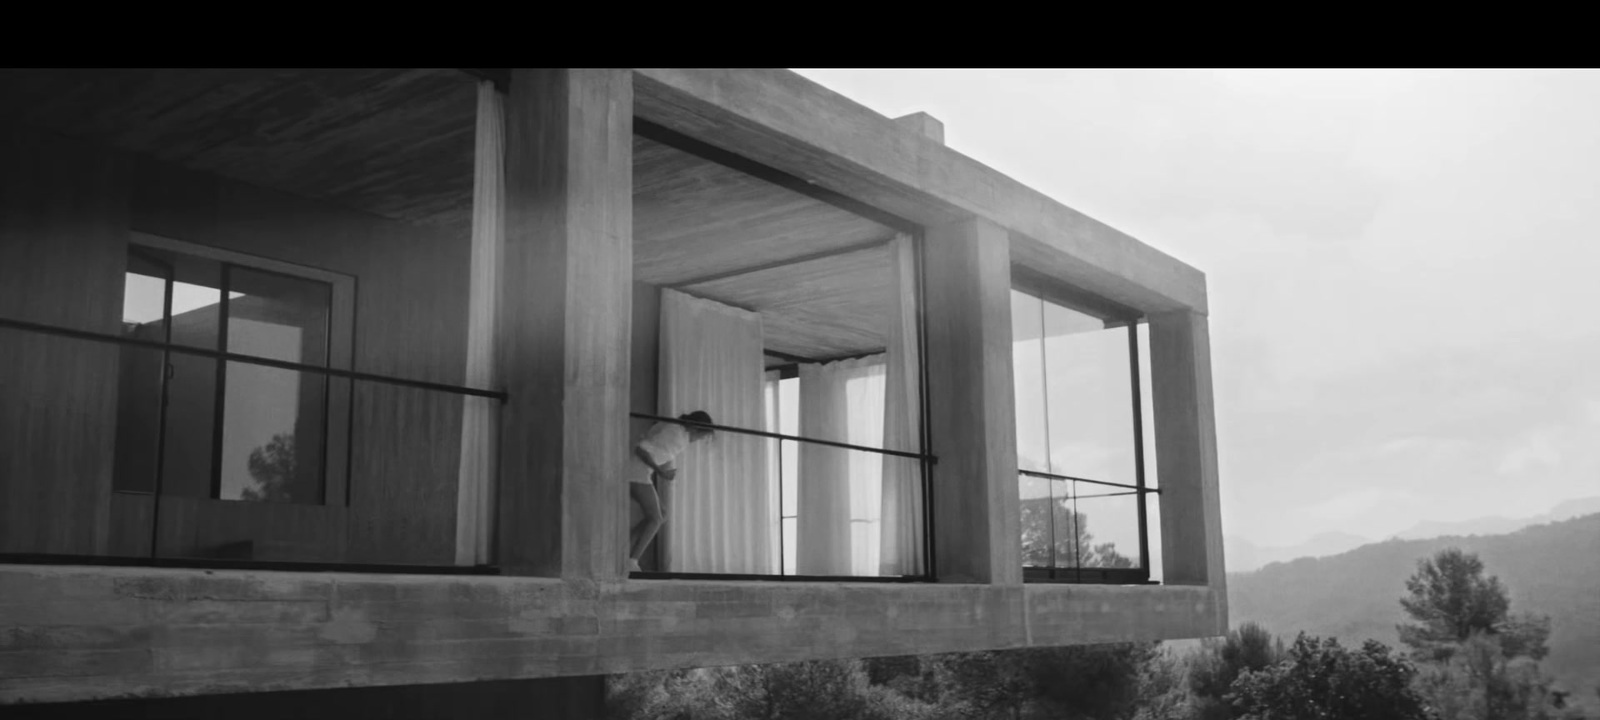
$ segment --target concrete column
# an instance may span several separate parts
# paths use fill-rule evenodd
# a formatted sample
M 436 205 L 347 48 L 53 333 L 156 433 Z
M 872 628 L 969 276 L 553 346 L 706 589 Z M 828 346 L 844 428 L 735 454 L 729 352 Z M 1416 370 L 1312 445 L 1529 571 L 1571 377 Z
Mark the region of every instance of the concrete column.
M 980 218 L 928 229 L 924 241 L 925 303 L 929 414 L 932 451 L 940 459 L 933 471 L 935 565 L 940 581 L 1020 584 L 1019 520 L 1011 349 L 1009 235 L 1005 229 Z
M 1151 314 L 1149 324 L 1153 402 L 1159 478 L 1164 583 L 1176 585 L 1209 585 L 1225 598 L 1225 574 L 1220 509 L 1215 428 L 1207 316 L 1192 311 L 1182 310 Z
M 618 69 L 514 69 L 506 105 L 506 220 L 499 364 L 509 397 L 502 416 L 497 558 L 508 574 L 611 579 L 622 576 L 625 568 L 627 503 L 623 475 L 627 451 L 632 294 L 632 72 Z

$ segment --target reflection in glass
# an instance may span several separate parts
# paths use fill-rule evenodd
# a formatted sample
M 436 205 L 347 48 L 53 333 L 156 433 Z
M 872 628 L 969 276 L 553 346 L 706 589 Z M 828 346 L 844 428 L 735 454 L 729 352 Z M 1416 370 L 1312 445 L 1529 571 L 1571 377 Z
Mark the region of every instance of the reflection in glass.
M 222 499 L 321 504 L 327 380 L 324 376 L 249 364 L 227 364 L 219 494 Z M 327 365 L 331 288 L 326 284 L 230 266 L 228 274 L 228 287 L 240 294 L 227 302 L 228 352 L 313 365 Z
M 1037 297 L 1013 290 L 1011 294 L 1013 333 L 1013 364 L 1018 463 L 1020 469 L 1049 472 L 1049 451 L 1046 430 L 1044 360 L 1042 343 L 1043 319 L 1042 301 Z
M 113 490 L 128 492 L 151 493 L 155 491 L 158 468 L 157 448 L 159 443 L 161 389 L 163 380 L 163 351 L 129 346 L 119 346 L 119 363 L 117 427 Z M 131 255 L 125 279 L 122 336 L 163 343 L 165 337 L 163 319 L 166 299 L 166 275 L 170 270 L 146 258 Z
M 1050 437 L 1050 466 L 1053 474 L 1134 485 L 1136 481 L 1131 388 L 1126 328 L 1106 328 L 1103 321 L 1052 303 L 1044 303 L 1046 405 Z
M 1155 450 L 1149 426 L 1148 358 L 1141 352 L 1135 365 L 1130 338 L 1148 337 L 1142 328 L 1131 330 L 1124 321 L 1109 321 L 1024 292 L 1012 291 L 1013 365 L 1015 380 L 1019 471 L 1049 474 L 1056 477 L 1020 476 L 1022 564 L 1032 568 L 1101 569 L 1139 568 L 1141 553 L 1140 502 L 1137 487 L 1140 481 L 1140 448 L 1149 448 L 1143 464 L 1148 478 Z M 1135 382 L 1142 382 L 1136 410 Z M 1135 429 L 1136 412 L 1142 427 Z

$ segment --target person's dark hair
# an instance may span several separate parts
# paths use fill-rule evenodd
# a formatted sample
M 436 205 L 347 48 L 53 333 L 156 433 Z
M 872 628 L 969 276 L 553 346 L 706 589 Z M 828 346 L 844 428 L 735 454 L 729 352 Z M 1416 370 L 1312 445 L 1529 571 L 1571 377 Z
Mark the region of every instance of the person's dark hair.
M 709 414 L 702 410 L 697 410 L 692 412 L 680 415 L 679 419 L 687 422 L 705 425 L 710 425 L 715 423 Z M 708 431 L 712 428 L 701 428 Z

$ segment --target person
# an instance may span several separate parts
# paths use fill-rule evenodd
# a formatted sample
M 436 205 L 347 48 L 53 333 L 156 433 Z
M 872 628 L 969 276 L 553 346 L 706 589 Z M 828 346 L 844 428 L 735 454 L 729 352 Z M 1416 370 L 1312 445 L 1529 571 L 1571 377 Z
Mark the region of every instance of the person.
M 690 443 L 708 439 L 713 436 L 711 416 L 702 409 L 679 416 L 679 420 L 689 424 L 659 422 L 653 425 L 633 448 L 629 485 L 631 498 L 640 505 L 644 516 L 630 531 L 629 571 L 634 572 L 641 571 L 639 560 L 666 520 L 655 482 L 670 482 L 676 479 L 676 460 Z

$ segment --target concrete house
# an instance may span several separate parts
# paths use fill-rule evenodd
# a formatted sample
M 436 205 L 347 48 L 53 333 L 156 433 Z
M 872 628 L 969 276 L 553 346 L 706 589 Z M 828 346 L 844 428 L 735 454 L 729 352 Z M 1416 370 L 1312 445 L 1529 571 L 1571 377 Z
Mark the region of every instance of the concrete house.
M 4 70 L 0 87 L 0 702 L 43 713 L 63 702 L 124 716 L 132 704 L 282 716 L 316 708 L 481 717 L 511 706 L 594 715 L 605 674 L 655 669 L 1212 636 L 1227 628 L 1204 274 L 943 145 L 943 125 L 924 113 L 889 119 L 788 71 L 647 69 Z M 632 445 L 696 409 L 710 413 L 713 438 L 682 451 L 677 479 L 656 487 L 668 519 L 631 572 L 630 539 L 645 517 L 628 484 L 641 477 Z

